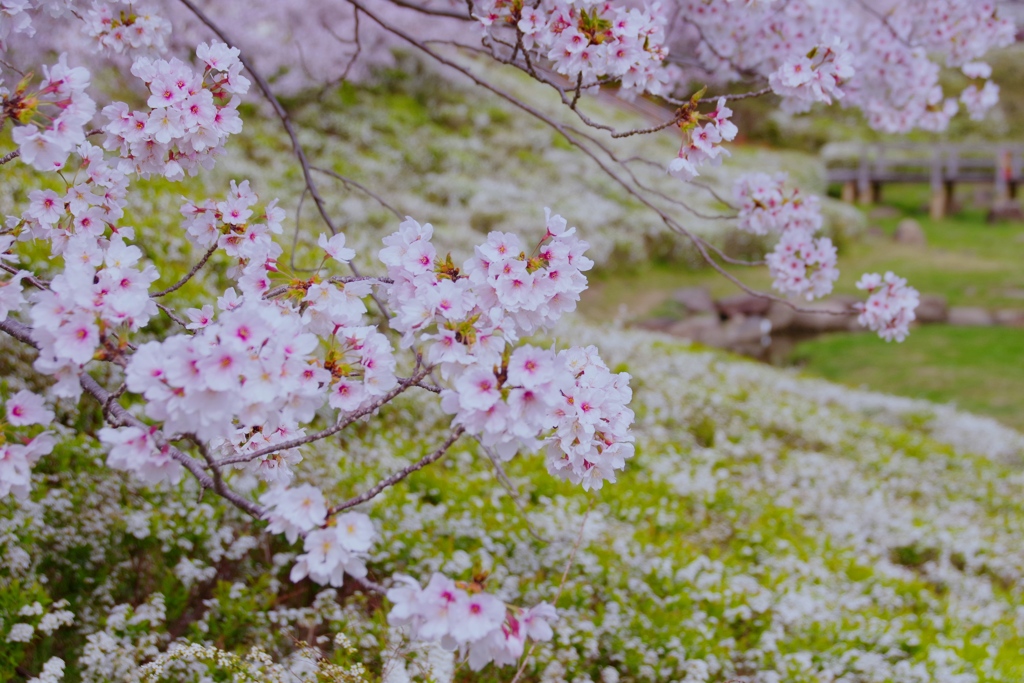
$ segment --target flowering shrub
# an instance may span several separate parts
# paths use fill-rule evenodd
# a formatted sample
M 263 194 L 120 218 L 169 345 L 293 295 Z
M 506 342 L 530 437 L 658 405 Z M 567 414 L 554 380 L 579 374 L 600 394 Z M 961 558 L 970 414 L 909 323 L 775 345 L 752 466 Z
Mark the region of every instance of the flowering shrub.
M 16 149 L 2 158 L 36 172 L 0 235 L 0 330 L 31 359 L 13 356 L 0 455 L 2 575 L 0 674 L 60 681 L 67 668 L 82 680 L 197 678 L 219 669 L 240 679 L 357 680 L 372 665 L 392 681 L 410 674 L 396 652 L 406 653 L 414 676 L 451 679 L 456 660 L 477 671 L 515 665 L 556 678 L 569 673 L 617 678 L 616 663 L 644 678 L 823 674 L 849 662 L 809 662 L 775 646 L 785 629 L 816 629 L 819 604 L 868 594 L 891 613 L 915 607 L 883 599 L 890 576 L 834 583 L 810 597 L 776 566 L 742 575 L 704 553 L 684 567 L 619 530 L 640 515 L 581 497 L 618 479 L 639 453 L 635 423 L 664 434 L 675 419 L 669 393 L 654 393 L 635 411 L 629 360 L 620 347 L 610 364 L 587 336 L 562 326 L 587 285 L 589 243 L 564 218 L 546 209 L 543 227 L 522 234 L 485 230 L 462 262 L 437 247 L 432 226 L 406 216 L 370 255 L 331 217 L 312 174 L 332 175 L 391 206 L 344 175 L 313 166 L 271 83 L 191 0 L 181 5 L 221 39 L 175 54 L 168 16 L 128 2 L 59 3 L 6 0 L 0 6 L 4 82 L 18 72 L 13 90 L 0 86 L 0 121 Z M 868 9 L 840 11 L 826 3 L 792 3 L 782 14 L 772 3 L 689 2 L 680 16 L 608 2 L 470 2 L 462 13 L 430 5 L 418 9 L 480 30 L 485 53 L 555 88 L 572 116 L 615 141 L 678 126 L 684 141 L 669 173 L 687 182 L 724 157 L 738 133 L 725 97 L 673 97 L 688 76 L 669 61 L 671 42 L 698 33 L 696 53 L 707 82 L 758 77 L 794 111 L 839 99 L 862 108 L 881 129 L 908 129 L 907 116 L 941 127 L 957 104 L 942 97 L 927 50 L 983 80 L 981 56 L 1013 31 L 992 7 L 949 0 L 907 3 L 946 12 L 923 37 L 896 11 L 881 22 L 894 36 L 883 51 L 857 33 L 880 22 Z M 305 181 L 295 220 L 307 195 L 322 219 L 311 269 L 298 266 L 280 241 L 289 213 L 246 179 L 232 179 L 226 193 L 187 180 L 211 170 L 243 127 L 239 105 L 254 83 L 283 123 Z M 742 230 L 780 236 L 767 262 L 780 292 L 809 299 L 827 294 L 837 276 L 835 247 L 814 234 L 822 225 L 818 202 L 763 174 L 738 180 L 736 217 Z M 600 557 L 639 558 L 651 575 L 622 585 L 657 603 L 665 580 L 693 587 L 685 598 L 697 658 L 672 641 L 644 651 L 641 665 L 620 661 L 636 642 L 605 642 L 622 625 L 619 601 L 582 643 L 596 589 L 568 577 L 579 552 L 584 574 L 603 576 Z M 446 470 L 432 466 L 452 451 L 465 477 L 448 465 L 443 487 L 485 508 L 484 497 L 462 490 L 492 472 L 522 515 L 513 477 L 531 472 L 534 451 L 546 454 L 534 502 L 553 506 L 554 519 L 526 521 L 530 537 L 559 536 L 558 549 L 540 551 L 518 533 L 495 533 L 511 510 L 470 513 L 435 487 L 374 508 L 411 474 L 410 489 Z M 43 38 L 70 24 L 85 49 L 129 65 L 137 90 L 99 110 L 89 92 L 97 62 L 73 50 L 42 66 L 41 82 L 6 61 L 53 47 Z M 595 148 L 626 170 L 630 165 L 603 142 L 517 102 L 599 163 L 610 179 L 713 262 L 707 243 L 661 207 L 674 199 L 606 166 Z M 677 108 L 666 124 L 624 132 L 592 119 L 577 106 L 582 97 L 612 84 L 626 95 L 657 94 Z M 905 338 L 918 295 L 892 273 L 864 276 L 860 321 L 888 340 Z M 889 647 L 884 657 L 854 664 L 879 676 L 958 674 L 953 654 L 938 663 Z M 359 54 L 359 17 L 481 82 L 403 28 L 376 4 L 349 0 Z M 179 221 L 140 202 L 148 182 L 188 188 Z M 201 252 L 186 273 L 164 267 L 160 251 L 173 241 Z M 881 100 L 864 89 L 905 86 L 912 73 L 876 70 L 892 59 L 909 61 L 921 81 Z M 760 650 L 743 650 L 731 628 L 740 621 L 754 624 Z M 843 531 L 841 519 L 828 532 L 878 561 L 879 549 Z M 994 94 L 987 84 L 962 96 L 978 116 Z M 650 490 L 694 491 L 681 469 Z M 116 532 L 120 543 L 96 546 L 79 559 L 81 540 Z M 648 520 L 667 529 L 678 522 L 679 500 Z M 435 531 L 462 546 L 431 556 L 430 536 Z M 746 456 L 743 433 L 725 429 L 736 456 Z M 56 630 L 81 625 L 77 640 L 49 640 Z M 465 435 L 486 458 L 466 462 Z M 575 344 L 561 349 L 550 338 L 567 329 Z M 962 563 L 987 568 L 985 548 Z M 752 492 L 763 483 L 747 471 L 741 488 Z M 607 347 L 640 342 L 609 334 Z M 833 625 L 846 626 L 848 613 L 837 606 Z M 755 431 L 758 449 L 768 443 L 771 430 Z M 963 635 L 955 622 L 936 641 Z M 387 621 L 372 618 L 386 598 Z M 666 647 L 679 651 L 655 668 Z M 888 551 L 916 553 L 914 542 Z M 916 556 L 894 564 L 921 567 Z M 231 651 L 254 646 L 245 660 Z

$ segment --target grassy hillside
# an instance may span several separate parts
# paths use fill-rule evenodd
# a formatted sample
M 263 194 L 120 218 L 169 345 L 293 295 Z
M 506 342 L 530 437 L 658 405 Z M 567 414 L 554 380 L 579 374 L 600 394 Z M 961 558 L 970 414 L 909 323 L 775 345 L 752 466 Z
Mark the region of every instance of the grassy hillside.
M 970 205 L 970 197 L 964 192 L 962 210 L 940 221 L 933 221 L 921 210 L 927 200 L 927 187 L 887 187 L 887 201 L 893 210 L 887 217 L 870 220 L 879 231 L 839 243 L 841 277 L 835 288 L 838 293 L 859 295 L 854 285 L 862 273 L 893 271 L 909 280 L 922 294 L 943 296 L 951 306 L 976 306 L 991 309 L 1024 310 L 1024 225 L 1011 222 L 985 223 L 985 207 Z M 789 360 L 809 374 L 878 391 L 955 404 L 996 418 L 1018 428 L 1024 427 L 1024 393 L 1019 388 L 1024 377 L 1018 360 L 1024 353 L 1024 333 L 1018 328 L 956 328 L 940 326 L 919 328 L 903 344 L 886 344 L 871 334 L 838 334 L 800 343 Z M 676 288 L 700 285 L 719 297 L 739 293 L 737 287 L 708 268 L 686 268 L 674 263 L 654 262 L 597 274 L 594 287 L 586 293 L 581 310 L 595 320 L 622 316 L 633 321 L 656 313 Z M 920 222 L 927 239 L 927 247 L 896 244 L 891 239 L 898 222 L 908 216 Z M 735 267 L 729 270 L 752 287 L 770 291 L 771 281 L 766 268 Z
M 853 390 L 644 333 L 620 330 L 604 321 L 564 326 L 539 342 L 597 344 L 610 367 L 633 374 L 637 453 L 618 481 L 590 494 L 547 475 L 540 454 L 517 456 L 502 472 L 469 442 L 364 506 L 381 534 L 368 567 L 374 581 L 402 572 L 424 580 L 439 569 L 462 581 L 485 571 L 488 589 L 514 605 L 553 601 L 562 614 L 553 641 L 530 651 L 521 681 L 866 682 L 1017 683 L 1024 675 L 1021 605 L 1024 517 L 1024 437 L 989 420 L 928 403 Z M 68 681 L 132 681 L 142 663 L 174 645 L 196 641 L 242 655 L 257 644 L 296 671 L 309 670 L 311 656 L 298 651 L 299 641 L 319 643 L 332 662 L 364 662 L 373 680 L 509 681 L 512 669 L 472 672 L 438 649 L 416 650 L 385 622 L 387 603 L 349 581 L 338 590 L 288 580 L 288 569 L 301 547 L 263 534 L 263 528 L 191 483 L 149 489 L 106 471 L 94 433 L 101 420 L 95 409 L 61 404 L 59 415 L 81 433 L 37 465 L 31 501 L 0 499 L 0 679 L 25 681 L 52 655 L 68 660 Z M 488 228 L 537 226 L 537 208 L 560 199 L 605 266 L 646 255 L 644 221 L 542 130 L 510 117 L 493 101 L 397 79 L 389 85 L 328 95 L 327 104 L 292 103 L 315 158 L 377 189 L 401 211 L 437 223 L 442 242 L 464 251 Z M 304 452 L 298 482 L 316 482 L 332 500 L 346 499 L 434 449 L 449 425 L 432 394 L 422 393 L 387 405 L 376 420 L 358 424 Z M 126 220 L 150 230 L 144 244 L 171 279 L 198 256 L 181 237 L 176 211 L 183 194 L 195 199 L 224 192 L 227 177 L 251 177 L 260 193 L 280 193 L 289 212 L 298 207 L 298 173 L 274 122 L 252 120 L 212 180 L 181 185 L 148 181 Z M 371 198 L 338 185 L 326 197 L 356 247 L 367 250 L 396 221 Z M 36 601 L 44 611 L 68 608 L 75 623 L 23 644 L 7 642 L 7 633 Z M 11 193 L 0 200 L 10 213 L 34 180 L 15 165 L 0 170 Z M 0 337 L 9 384 L 32 375 L 7 338 Z M 220 288 L 227 261 L 216 256 L 210 274 L 189 285 L 192 293 Z M 299 230 L 296 267 L 302 267 L 314 224 L 307 201 Z M 228 680 L 197 668 L 168 675 L 172 681 Z M 253 496 L 261 490 L 253 478 L 236 471 L 230 481 Z M 328 645 L 339 632 L 352 643 L 352 650 Z M 176 308 L 187 302 L 187 289 L 166 298 Z

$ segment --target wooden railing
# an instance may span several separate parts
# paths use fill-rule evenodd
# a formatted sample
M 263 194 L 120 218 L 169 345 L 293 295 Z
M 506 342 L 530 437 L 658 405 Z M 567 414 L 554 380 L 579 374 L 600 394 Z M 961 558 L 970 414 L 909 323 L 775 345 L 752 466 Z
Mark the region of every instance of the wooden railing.
M 842 196 L 845 201 L 869 204 L 879 202 L 884 184 L 909 183 L 929 184 L 932 189 L 931 213 L 934 218 L 942 218 L 950 207 L 956 185 L 962 183 L 984 183 L 994 185 L 994 203 L 1004 203 L 1016 198 L 1018 186 L 1024 182 L 1024 144 L 934 145 L 906 143 L 866 144 L 856 157 L 827 161 L 829 183 L 842 184 Z

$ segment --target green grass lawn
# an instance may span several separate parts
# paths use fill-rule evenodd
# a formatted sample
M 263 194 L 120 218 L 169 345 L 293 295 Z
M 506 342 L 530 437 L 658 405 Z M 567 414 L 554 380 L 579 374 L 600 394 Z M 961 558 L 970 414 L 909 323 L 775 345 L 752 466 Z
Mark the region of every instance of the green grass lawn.
M 805 342 L 796 346 L 790 360 L 812 374 L 843 383 L 899 395 L 953 403 L 967 410 L 989 415 L 1024 430 L 1024 328 L 955 328 L 944 326 L 917 327 L 904 344 L 887 344 L 871 334 L 837 334 Z M 1024 309 L 1024 223 L 986 224 L 984 208 L 969 206 L 942 221 L 931 221 L 923 211 L 929 195 L 927 187 L 886 187 L 886 204 L 896 209 L 899 214 L 868 222 L 883 229 L 885 237 L 868 235 L 840 243 L 840 266 L 842 273 L 836 292 L 857 294 L 854 284 L 862 273 L 891 270 L 904 277 L 923 294 L 942 294 L 952 306 L 980 306 L 991 309 Z M 621 315 L 632 321 L 666 310 L 665 303 L 674 289 L 696 285 L 705 286 L 717 297 L 738 293 L 737 287 L 709 268 L 694 268 L 679 264 L 651 263 L 617 271 L 596 273 L 581 305 L 581 311 L 595 318 Z M 899 221 L 908 216 L 920 221 L 929 242 L 924 248 L 896 244 L 889 238 Z M 752 287 L 768 291 L 771 282 L 766 268 L 733 268 L 728 269 Z
M 808 373 L 845 384 L 946 403 L 952 402 L 962 409 L 994 417 L 1008 425 L 1024 431 L 1024 330 L 1011 328 L 961 328 L 937 325 L 920 327 L 902 344 L 886 343 L 871 333 L 830 335 L 799 344 L 790 359 Z

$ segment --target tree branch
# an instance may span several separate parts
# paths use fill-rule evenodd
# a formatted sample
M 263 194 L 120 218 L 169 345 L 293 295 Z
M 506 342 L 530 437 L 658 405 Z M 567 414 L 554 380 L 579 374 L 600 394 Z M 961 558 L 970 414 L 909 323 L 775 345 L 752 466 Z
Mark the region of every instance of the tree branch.
M 388 488 L 403 480 L 411 474 L 440 459 L 457 440 L 464 434 L 465 430 L 462 426 L 458 426 L 437 450 L 414 463 L 384 479 L 372 488 L 362 494 L 330 508 L 327 514 L 331 516 L 372 499 Z

